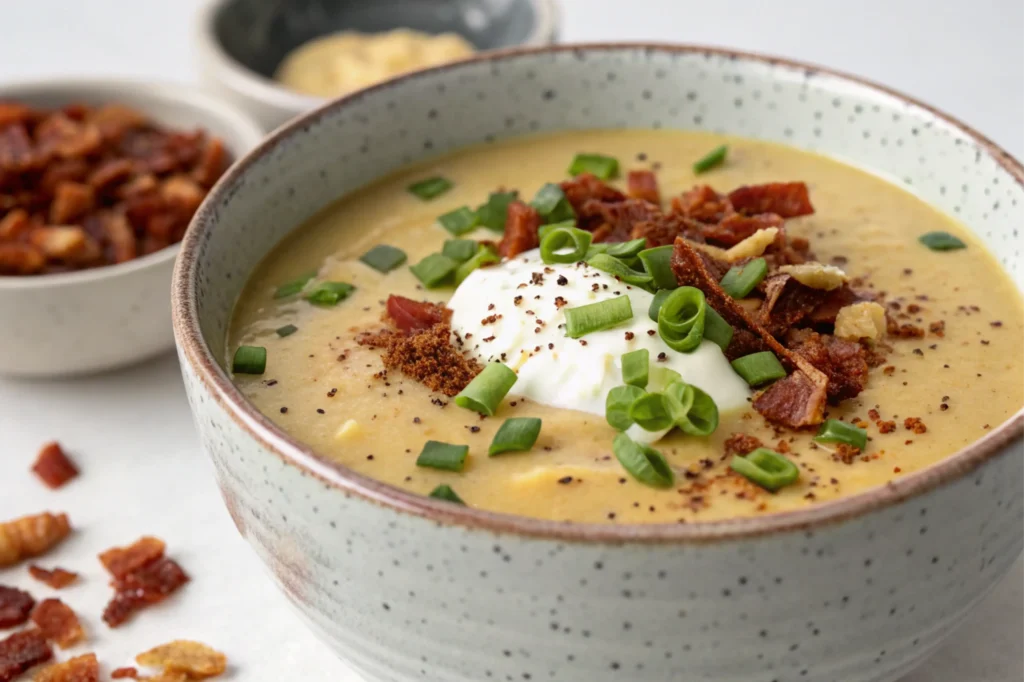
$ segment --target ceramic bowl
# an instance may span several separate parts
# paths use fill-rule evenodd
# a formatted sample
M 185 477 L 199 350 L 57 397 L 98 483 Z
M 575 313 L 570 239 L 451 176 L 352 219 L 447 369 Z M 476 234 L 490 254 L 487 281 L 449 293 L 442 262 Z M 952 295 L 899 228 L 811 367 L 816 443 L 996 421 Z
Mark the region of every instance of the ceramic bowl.
M 206 84 L 254 115 L 268 130 L 293 117 L 323 105 L 327 99 L 297 93 L 274 82 L 273 73 L 287 54 L 309 40 L 341 30 L 377 32 L 403 27 L 434 33 L 450 31 L 463 35 L 481 51 L 520 46 L 539 46 L 554 43 L 558 32 L 559 18 L 555 0 L 342 0 L 303 0 L 296 2 L 271 2 L 267 0 L 208 0 L 195 19 L 195 41 L 202 76 Z
M 971 446 L 928 469 L 865 493 L 794 512 L 709 523 L 636 526 L 590 525 L 541 521 L 464 508 L 403 492 L 322 459 L 260 415 L 232 384 L 222 364 L 229 315 L 249 272 L 278 241 L 330 201 L 406 164 L 442 152 L 527 132 L 625 126 L 726 131 L 829 153 L 880 172 L 966 223 L 1021 284 L 1018 230 L 1024 219 L 1024 168 L 964 124 L 880 86 L 807 65 L 735 52 L 682 46 L 593 45 L 498 53 L 393 80 L 329 104 L 279 130 L 230 172 L 197 213 L 174 275 L 173 302 L 180 359 L 195 420 L 235 523 L 321 638 L 371 682 L 467 682 L 545 680 L 564 682 L 791 681 L 887 682 L 898 679 L 934 650 L 1022 553 L 1024 409 Z
M 0 277 L 0 375 L 31 377 L 56 377 L 97 372 L 128 365 L 169 350 L 173 344 L 167 293 L 178 244 L 130 262 L 83 271 L 32 277 Z M 192 87 L 110 79 L 76 79 L 30 82 L 0 87 L 0 100 L 13 100 L 53 109 L 75 101 L 90 104 L 117 102 L 136 108 L 168 127 L 182 129 L 202 128 L 222 139 L 234 159 L 242 156 L 263 137 L 258 125 L 243 113 Z

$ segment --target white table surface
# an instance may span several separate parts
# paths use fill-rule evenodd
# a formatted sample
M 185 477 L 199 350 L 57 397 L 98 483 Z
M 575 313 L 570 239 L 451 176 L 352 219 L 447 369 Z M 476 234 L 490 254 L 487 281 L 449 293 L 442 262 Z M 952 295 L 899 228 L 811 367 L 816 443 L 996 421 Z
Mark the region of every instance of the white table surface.
M 47 508 L 69 512 L 78 532 L 43 562 L 82 571 L 85 580 L 61 595 L 82 614 L 91 642 L 79 651 L 95 650 L 108 669 L 129 663 L 136 652 L 177 637 L 195 638 L 223 649 L 232 661 L 231 679 L 259 682 L 306 680 L 358 682 L 358 678 L 308 633 L 237 533 L 223 507 L 193 429 L 174 357 L 169 355 L 142 367 L 94 378 L 57 382 L 0 381 L 0 520 Z M 738 0 L 563 0 L 563 38 L 568 41 L 623 39 L 699 42 L 780 54 L 854 72 L 908 92 L 958 116 L 1023 158 L 1024 148 L 1024 3 L 1019 0 L 936 1 L 932 0 L 790 0 L 764 4 Z M 188 82 L 196 78 L 190 43 L 193 10 L 202 0 L 5 0 L 0 18 L 6 30 L 0 45 L 0 82 L 45 75 L 114 74 Z M 1024 565 L 1020 562 L 939 653 L 903 682 L 1012 682 L 1024 679 Z M 147 611 L 121 630 L 108 630 L 97 617 L 110 593 L 95 554 L 110 545 L 128 543 L 143 533 L 166 538 L 171 552 L 195 578 L 191 584 L 163 605 Z M 83 470 L 83 476 L 60 492 L 48 492 L 26 471 L 39 445 L 50 438 L 63 441 Z M 0 571 L 0 583 L 19 585 L 41 597 L 50 592 L 19 570 Z

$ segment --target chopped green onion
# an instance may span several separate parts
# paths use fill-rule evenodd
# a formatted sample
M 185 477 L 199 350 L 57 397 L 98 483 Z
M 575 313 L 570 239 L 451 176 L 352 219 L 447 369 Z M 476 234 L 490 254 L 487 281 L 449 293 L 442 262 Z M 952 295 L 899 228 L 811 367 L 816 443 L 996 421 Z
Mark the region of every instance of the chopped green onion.
M 572 263 L 580 261 L 585 257 L 592 238 L 592 233 L 572 227 L 560 227 L 549 231 L 545 234 L 540 243 L 540 255 L 545 264 L 561 263 Z M 562 251 L 571 246 L 572 251 L 567 252 Z
M 623 354 L 621 357 L 623 382 L 627 385 L 634 386 L 642 389 L 646 387 L 648 382 L 650 365 L 649 356 L 649 351 L 646 349 L 640 349 Z
M 673 403 L 661 393 L 646 393 L 634 401 L 630 407 L 629 412 L 629 419 L 646 431 L 660 431 L 671 428 L 675 423 L 677 418 L 682 416 L 672 409 Z
M 866 430 L 836 419 L 828 419 L 822 425 L 814 440 L 823 443 L 843 443 L 857 448 L 863 451 L 867 444 L 867 434 Z
M 617 177 L 619 172 L 619 166 L 618 162 L 615 158 L 598 154 L 577 154 L 574 158 L 568 170 L 569 175 L 575 176 L 585 173 L 590 173 L 602 180 L 608 180 Z
M 517 376 L 513 370 L 501 363 L 489 363 L 455 398 L 455 403 L 460 407 L 472 410 L 488 416 L 493 416 L 498 406 L 516 382 Z
M 497 252 L 490 245 L 480 244 L 476 254 L 471 258 L 457 267 L 455 274 L 455 285 L 458 286 L 475 270 L 485 265 L 499 263 L 501 259 Z
M 610 256 L 622 259 L 636 257 L 645 248 L 646 242 L 646 238 L 640 238 L 623 242 L 609 243 L 605 252 Z
M 444 242 L 441 254 L 458 263 L 462 263 L 470 259 L 477 253 L 479 245 L 475 240 L 467 239 L 449 239 Z
M 298 327 L 292 324 L 288 324 L 277 329 L 276 330 L 277 335 L 282 338 L 289 336 L 293 334 L 298 331 Z
M 793 462 L 780 454 L 765 448 L 758 448 L 744 457 L 738 455 L 733 457 L 730 465 L 733 470 L 759 486 L 773 492 L 793 483 L 799 478 L 799 470 Z
M 566 328 L 567 336 L 576 339 L 593 332 L 609 329 L 621 323 L 632 319 L 633 315 L 629 296 L 624 295 L 573 308 L 565 308 Z
M 519 197 L 516 191 L 491 193 L 487 201 L 477 209 L 479 224 L 492 230 L 500 232 L 504 231 L 507 218 L 508 205 Z
M 704 338 L 716 344 L 721 348 L 723 352 L 727 349 L 732 339 L 734 332 L 733 327 L 727 323 L 715 309 L 708 304 L 705 319 Z
M 643 287 L 650 285 L 652 278 L 648 273 L 631 269 L 628 265 L 621 260 L 606 253 L 599 253 L 587 259 L 587 264 L 597 269 L 608 273 L 625 283 Z
M 750 294 L 765 277 L 767 273 L 767 263 L 764 258 L 755 258 L 743 266 L 734 266 L 727 272 L 719 284 L 725 292 L 734 299 L 743 298 Z
M 637 254 L 643 264 L 645 269 L 652 277 L 655 288 L 661 290 L 678 288 L 678 282 L 675 274 L 671 267 L 671 257 L 674 249 L 674 245 L 666 245 L 643 250 Z
M 232 367 L 232 371 L 237 374 L 255 374 L 257 375 L 265 373 L 267 353 L 264 347 L 242 345 L 238 347 L 233 357 Z
M 434 288 L 447 284 L 458 265 L 454 260 L 440 253 L 432 253 L 410 268 L 414 275 L 428 288 Z
M 349 296 L 356 289 L 353 285 L 343 282 L 323 282 L 318 285 L 305 296 L 306 300 L 316 305 L 329 306 L 335 305 Z
M 576 228 L 576 222 L 574 219 L 560 222 L 543 225 L 538 229 L 538 239 L 542 241 L 547 234 L 556 229 L 563 228 Z M 592 245 L 588 251 L 593 249 L 597 245 Z
M 300 293 L 306 286 L 306 285 L 316 277 L 318 273 L 316 271 L 312 271 L 301 276 L 291 281 L 281 285 L 275 290 L 274 297 L 276 299 L 289 297 Z
M 465 445 L 456 445 L 430 440 L 424 446 L 416 461 L 417 466 L 458 472 L 462 470 L 468 453 L 469 447 Z
M 961 249 L 966 248 L 966 244 L 961 240 L 953 235 L 943 231 L 934 231 L 925 234 L 919 237 L 919 242 L 934 251 L 944 251 Z
M 423 200 L 430 200 L 446 192 L 453 187 L 453 183 L 441 176 L 436 176 L 414 183 L 408 186 L 408 191 Z
M 731 364 L 735 371 L 753 388 L 785 377 L 787 373 L 776 356 L 770 351 L 763 351 L 736 358 Z
M 462 206 L 454 210 L 440 216 L 437 220 L 442 227 L 454 236 L 458 237 L 474 230 L 479 223 L 479 217 L 476 211 L 472 210 L 467 206 Z
M 606 399 L 606 420 L 610 426 L 619 431 L 624 431 L 634 424 L 633 420 L 629 415 L 631 405 L 645 393 L 643 389 L 635 386 L 626 385 L 612 388 Z
M 449 485 L 445 484 L 440 484 L 428 496 L 461 505 L 465 505 L 465 503 Z
M 708 436 L 717 429 L 719 422 L 719 413 L 716 403 L 708 394 L 698 387 L 691 385 L 686 385 L 685 389 L 679 388 L 677 384 L 673 384 L 665 393 L 678 399 L 685 408 L 682 416 L 676 419 L 675 424 L 685 433 L 696 436 Z
M 724 162 L 726 158 L 728 149 L 727 145 L 723 145 L 716 148 L 694 163 L 693 168 L 694 174 L 700 174 L 710 170 Z
M 393 270 L 406 262 L 407 257 L 404 251 L 395 247 L 387 245 L 376 245 L 371 249 L 360 257 L 360 261 L 372 268 L 380 272 L 385 274 Z
M 535 443 L 541 430 L 542 422 L 541 418 L 511 418 L 505 420 L 493 438 L 488 452 L 490 456 L 512 451 L 529 451 Z
M 655 293 L 648 311 L 649 316 L 652 321 L 657 322 L 659 312 L 664 302 L 672 292 L 672 290 L 666 289 L 661 289 Z
M 673 291 L 664 301 L 658 313 L 658 331 L 663 341 L 671 348 L 679 352 L 691 352 L 700 345 L 704 332 L 707 305 L 703 292 L 695 287 L 683 286 Z
M 541 187 L 531 202 L 531 204 L 537 211 L 545 223 L 556 223 L 575 219 L 575 212 L 560 186 L 553 183 L 547 183 Z
M 670 386 L 676 382 L 682 382 L 682 378 L 679 372 L 663 366 L 656 365 L 650 369 L 650 375 L 647 389 L 651 391 L 666 391 Z
M 650 447 L 633 441 L 625 434 L 619 433 L 613 441 L 613 451 L 617 459 L 630 474 L 640 482 L 650 486 L 662 488 L 671 486 L 674 482 L 674 474 L 662 454 Z

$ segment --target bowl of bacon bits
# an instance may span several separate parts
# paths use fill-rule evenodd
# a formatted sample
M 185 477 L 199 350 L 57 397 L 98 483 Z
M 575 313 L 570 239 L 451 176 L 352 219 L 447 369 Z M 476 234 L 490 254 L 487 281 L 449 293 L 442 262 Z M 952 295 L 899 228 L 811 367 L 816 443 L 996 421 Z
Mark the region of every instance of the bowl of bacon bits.
M 263 132 L 251 118 L 209 95 L 187 86 L 103 79 L 28 83 L 0 88 L 0 375 L 51 377 L 96 372 L 132 364 L 173 347 L 168 289 L 177 247 L 195 211 L 231 162 L 257 143 Z

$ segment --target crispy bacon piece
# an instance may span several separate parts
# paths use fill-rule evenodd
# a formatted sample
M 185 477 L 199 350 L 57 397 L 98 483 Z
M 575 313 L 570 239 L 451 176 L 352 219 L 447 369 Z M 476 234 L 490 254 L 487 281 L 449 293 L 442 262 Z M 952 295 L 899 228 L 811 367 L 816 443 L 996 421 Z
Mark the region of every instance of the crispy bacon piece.
M 586 202 L 577 215 L 581 225 L 599 223 L 600 227 L 594 230 L 593 242 L 620 242 L 628 240 L 638 223 L 654 221 L 663 217 L 659 207 L 646 201 L 638 199 L 627 199 L 617 202 L 608 202 L 593 200 Z
M 95 224 L 107 251 L 107 257 L 111 262 L 118 263 L 126 262 L 135 258 L 138 254 L 138 242 L 134 231 L 124 214 L 118 211 L 103 211 L 95 214 Z M 89 222 L 85 227 L 89 228 Z
M 87 156 L 99 150 L 102 142 L 99 129 L 93 124 L 76 121 L 59 112 L 46 117 L 35 127 L 34 137 L 39 153 L 45 158 L 79 158 Z
M 39 671 L 33 678 L 33 682 L 99 682 L 99 665 L 95 654 L 90 653 L 73 658 L 65 662 L 51 665 Z
M 15 124 L 26 124 L 36 117 L 32 108 L 24 104 L 16 102 L 0 102 L 0 128 Z
M 695 187 L 679 196 L 672 199 L 672 206 L 673 212 L 700 222 L 709 223 L 717 223 L 734 212 L 732 206 L 727 197 L 719 194 L 707 184 Z
M 97 557 L 109 573 L 116 579 L 121 579 L 164 556 L 166 545 L 161 539 L 150 536 L 144 536 L 131 545 L 124 547 L 116 547 L 106 550 Z
M 724 443 L 724 448 L 726 456 L 733 455 L 740 455 L 744 456 L 758 448 L 763 447 L 763 442 L 759 439 L 753 436 L 742 433 L 733 433 Z
M 0 585 L 0 630 L 19 626 L 27 621 L 35 603 L 33 597 L 28 593 L 18 589 L 6 586 Z
M 134 667 L 127 666 L 125 667 L 121 667 L 114 669 L 111 673 L 111 679 L 138 679 L 138 670 Z
M 36 460 L 32 467 L 32 471 L 51 489 L 57 489 L 64 485 L 78 475 L 78 470 L 57 442 L 51 442 L 44 445 L 39 452 Z
M 429 329 L 435 325 L 449 320 L 451 316 L 451 311 L 441 304 L 416 301 L 402 296 L 390 295 L 386 305 L 386 313 L 391 322 L 401 331 L 406 334 L 417 331 Z
M 222 142 L 218 139 L 214 138 L 207 141 L 196 166 L 192 171 L 193 179 L 207 189 L 213 186 L 227 168 L 227 153 Z
M 605 183 L 592 174 L 588 173 L 583 173 L 570 180 L 564 181 L 560 184 L 563 192 L 575 211 L 579 213 L 585 203 L 592 200 L 607 202 L 617 202 L 625 200 L 626 196 L 618 190 Z
M 635 223 L 629 236 L 630 239 L 646 238 L 648 248 L 673 244 L 677 236 L 682 236 L 694 241 L 702 241 L 700 224 L 693 220 L 676 214 L 655 216 L 648 220 L 642 220 Z
M 78 618 L 74 611 L 59 599 L 51 598 L 40 602 L 33 611 L 31 617 L 32 621 L 40 630 L 48 640 L 54 642 L 62 649 L 66 649 L 84 640 L 85 635 Z
M 627 187 L 628 195 L 632 198 L 644 200 L 656 205 L 660 205 L 661 199 L 656 175 L 651 170 L 634 170 L 628 172 L 627 181 Z
M 68 224 L 92 210 L 95 205 L 95 198 L 93 189 L 89 185 L 66 181 L 58 184 L 55 189 L 54 199 L 50 206 L 49 219 L 50 224 Z
M 74 226 L 48 226 L 35 229 L 28 235 L 28 243 L 38 249 L 50 260 L 88 263 L 100 256 L 100 248 L 98 244 L 82 227 Z
M 709 223 L 701 226 L 701 233 L 707 243 L 727 248 L 736 245 L 760 230 L 771 228 L 781 228 L 783 224 L 782 218 L 774 214 L 769 213 L 750 216 L 739 214 L 730 214 L 717 223 Z
M 872 296 L 862 295 L 853 290 L 848 284 L 844 285 L 827 293 L 821 304 L 814 309 L 807 318 L 810 323 L 817 325 L 834 325 L 840 309 L 858 302 L 872 300 Z
M 49 570 L 33 564 L 29 566 L 29 573 L 35 579 L 47 585 L 53 589 L 59 590 L 69 586 L 77 580 L 78 574 L 59 567 Z
M 805 286 L 786 273 L 768 277 L 763 283 L 765 299 L 757 313 L 756 322 L 778 338 L 785 336 L 786 332 L 809 317 L 826 299 L 828 292 Z
M 0 524 L 0 568 L 14 565 L 23 559 L 31 558 L 42 555 L 67 537 L 71 529 L 67 514 L 44 513 L 24 517 Z
M 753 403 L 753 408 L 770 421 L 793 428 L 797 428 L 819 424 L 823 420 L 824 406 L 827 396 L 827 379 L 819 372 L 813 376 L 799 370 L 770 385 L 766 390 L 755 396 Z
M 855 397 L 862 391 L 867 382 L 869 369 L 864 348 L 859 344 L 829 335 L 825 335 L 806 329 L 795 329 L 790 331 L 787 337 L 787 347 L 795 353 L 805 358 L 828 377 L 828 397 L 832 403 Z
M 134 172 L 134 165 L 129 159 L 115 158 L 103 162 L 94 169 L 88 176 L 88 184 L 98 193 L 109 193 L 113 188 L 130 179 Z
M 511 258 L 523 252 L 538 247 L 539 243 L 538 231 L 541 223 L 540 215 L 535 208 L 519 200 L 514 200 L 508 204 L 504 235 L 499 244 L 499 252 L 501 256 Z
M 54 159 L 47 164 L 40 178 L 38 186 L 39 199 L 44 203 L 55 195 L 59 185 L 65 182 L 81 183 L 86 181 L 89 173 L 90 165 L 84 158 L 72 158 L 70 159 Z
M 788 183 L 771 183 L 740 187 L 729 193 L 728 198 L 736 211 L 748 215 L 773 213 L 783 218 L 788 218 L 814 214 L 814 209 L 810 201 L 807 185 L 802 182 L 790 182 Z
M 110 103 L 99 107 L 87 114 L 91 123 L 96 126 L 104 140 L 108 142 L 117 142 L 127 131 L 147 128 L 150 124 L 146 116 L 140 112 L 129 107 L 114 103 Z
M 21 124 L 14 124 L 0 129 L 0 173 L 5 172 L 17 174 L 31 169 L 37 166 L 39 162 L 39 157 L 34 148 L 25 126 Z
M 38 273 L 44 268 L 46 261 L 44 254 L 37 248 L 28 244 L 18 243 L 0 243 L 0 275 L 25 275 Z
M 164 556 L 120 578 L 115 578 L 111 583 L 115 590 L 115 594 L 104 610 L 103 619 L 110 627 L 114 628 L 124 623 L 137 611 L 147 606 L 161 602 L 189 581 L 189 577 L 177 563 Z
M 0 221 L 0 242 L 10 240 L 19 239 L 30 227 L 30 221 L 28 213 L 23 209 L 15 209 L 6 214 Z
M 22 674 L 35 666 L 48 661 L 53 657 L 53 652 L 42 633 L 36 629 L 32 628 L 11 634 L 6 639 L 0 640 L 0 682 L 12 682 Z
M 225 655 L 202 643 L 185 640 L 177 640 L 154 648 L 136 656 L 136 662 L 141 665 L 154 668 L 163 668 L 164 672 L 183 673 L 190 679 L 203 679 L 219 675 L 226 670 L 227 660 Z

